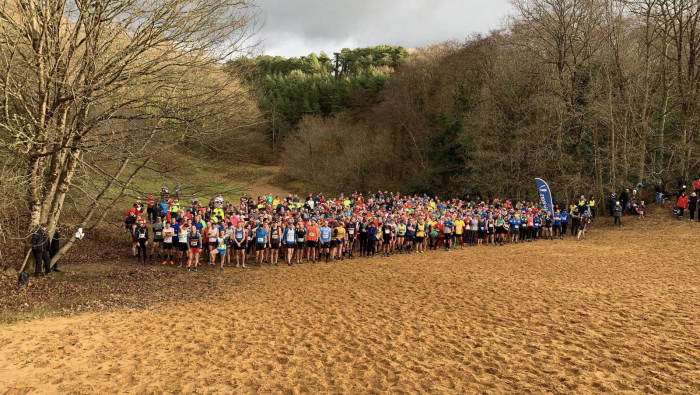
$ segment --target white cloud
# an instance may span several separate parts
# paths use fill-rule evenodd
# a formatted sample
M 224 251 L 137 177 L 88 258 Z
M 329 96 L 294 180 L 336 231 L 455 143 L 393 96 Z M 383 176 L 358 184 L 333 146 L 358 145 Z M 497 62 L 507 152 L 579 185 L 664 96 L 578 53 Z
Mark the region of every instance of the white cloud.
M 492 29 L 498 28 L 510 9 L 508 0 L 321 0 L 262 0 L 260 4 L 267 22 L 258 35 L 264 40 L 264 53 L 272 55 L 299 56 L 323 50 L 330 54 L 346 47 L 350 48 L 384 44 L 399 45 L 409 48 L 415 48 L 454 39 L 461 41 L 475 33 L 485 33 Z

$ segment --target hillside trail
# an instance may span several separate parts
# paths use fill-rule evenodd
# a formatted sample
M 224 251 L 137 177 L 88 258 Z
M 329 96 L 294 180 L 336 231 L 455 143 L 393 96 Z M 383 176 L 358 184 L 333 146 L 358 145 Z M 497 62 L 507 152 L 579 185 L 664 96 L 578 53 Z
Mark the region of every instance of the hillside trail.
M 260 166 L 259 168 L 265 172 L 270 174 L 259 177 L 251 181 L 249 181 L 243 185 L 249 196 L 256 198 L 259 196 L 265 196 L 269 194 L 273 196 L 278 196 L 283 200 L 290 192 L 284 189 L 274 185 L 272 185 L 271 180 L 281 171 L 281 167 L 277 166 Z M 253 167 L 253 169 L 257 169 L 259 167 Z

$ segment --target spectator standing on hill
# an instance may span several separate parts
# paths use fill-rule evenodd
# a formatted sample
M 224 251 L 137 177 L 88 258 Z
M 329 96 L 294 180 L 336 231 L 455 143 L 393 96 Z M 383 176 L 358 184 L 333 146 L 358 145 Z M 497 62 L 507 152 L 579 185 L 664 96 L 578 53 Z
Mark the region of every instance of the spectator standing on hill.
M 42 267 L 46 275 L 51 275 L 51 268 L 50 264 L 51 260 L 49 252 L 50 252 L 50 246 L 51 240 L 47 232 L 47 224 L 41 224 L 39 228 L 32 236 L 31 247 L 35 260 L 35 276 L 38 277 L 42 275 Z
M 53 258 L 58 252 L 60 248 L 60 234 L 59 230 L 60 226 L 57 222 L 56 227 L 56 229 L 53 236 L 50 246 L 50 256 L 53 260 Z M 53 265 L 52 270 L 54 272 L 61 272 L 58 267 L 57 263 Z
M 621 218 L 623 210 L 623 205 L 622 207 L 621 202 L 617 201 L 615 204 L 613 211 L 614 221 L 614 225 L 618 225 L 618 223 L 621 228 L 622 226 Z
M 591 219 L 595 218 L 596 210 L 596 206 L 595 197 L 594 195 L 590 195 L 589 201 L 587 203 L 588 209 L 590 216 Z
M 687 186 L 687 182 L 685 176 L 681 176 L 678 181 L 677 184 L 678 193 L 677 197 L 680 197 L 681 193 L 686 191 Z
M 645 217 L 645 202 L 643 201 L 642 200 L 638 208 L 638 220 L 643 220 Z
M 629 189 L 625 189 L 623 193 L 621 195 L 619 201 L 623 211 L 624 212 L 629 210 L 629 202 L 630 198 L 629 193 Z
M 685 193 L 686 192 L 682 192 L 680 196 L 678 198 L 676 206 L 678 209 L 678 218 L 679 220 L 683 218 L 685 208 L 688 207 L 688 200 L 689 200 Z
M 688 208 L 690 216 L 690 221 L 694 221 L 695 217 L 695 213 L 697 206 L 698 200 L 697 193 L 693 192 L 689 198 L 688 201 Z
M 659 206 L 662 204 L 663 194 L 664 196 L 664 188 L 663 183 L 660 179 L 655 187 L 656 201 L 656 205 Z
M 614 193 L 612 193 L 610 198 L 609 211 L 610 216 L 613 216 L 614 214 L 615 208 L 617 203 L 619 203 L 616 198 L 616 194 Z

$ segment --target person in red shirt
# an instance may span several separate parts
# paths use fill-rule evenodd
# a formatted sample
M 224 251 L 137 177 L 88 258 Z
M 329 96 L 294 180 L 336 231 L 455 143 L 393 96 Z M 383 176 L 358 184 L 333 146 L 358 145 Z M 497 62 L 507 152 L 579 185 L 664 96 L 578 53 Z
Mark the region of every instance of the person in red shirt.
M 156 201 L 155 200 L 155 196 L 151 193 L 146 200 L 147 208 L 147 215 L 148 219 L 151 223 L 155 223 L 157 215 L 157 212 L 155 206 Z
M 678 218 L 679 220 L 683 218 L 685 209 L 688 205 L 688 200 L 689 200 L 684 191 L 678 198 L 676 206 L 678 209 Z
M 311 220 L 311 226 L 309 226 L 306 234 L 308 250 L 307 260 L 310 258 L 314 264 L 317 256 L 317 249 L 319 234 L 320 231 L 315 220 Z

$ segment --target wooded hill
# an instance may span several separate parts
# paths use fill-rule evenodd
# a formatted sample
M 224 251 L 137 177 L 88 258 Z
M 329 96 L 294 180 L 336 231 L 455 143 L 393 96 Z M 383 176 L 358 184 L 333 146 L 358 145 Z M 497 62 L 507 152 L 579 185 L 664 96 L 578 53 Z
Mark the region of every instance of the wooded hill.
M 460 43 L 452 42 L 421 49 L 386 66 L 394 72 L 373 74 L 385 64 L 372 64 L 347 78 L 372 78 L 377 82 L 352 83 L 343 79 L 342 95 L 309 78 L 337 85 L 332 60 L 325 56 L 293 60 L 257 58 L 266 95 L 261 105 L 276 130 L 280 117 L 292 131 L 281 132 L 285 154 L 280 159 L 285 183 L 299 190 L 311 189 L 327 191 L 393 189 L 405 192 L 535 198 L 533 177 L 544 177 L 560 197 L 592 192 L 600 197 L 640 182 L 648 186 L 658 179 L 674 180 L 680 175 L 693 178 L 699 170 L 698 145 L 700 77 L 700 4 L 690 0 L 646 0 L 624 1 L 582 0 L 519 0 L 514 3 L 515 12 L 504 27 L 485 36 L 477 36 Z M 304 67 L 305 62 L 322 66 Z

